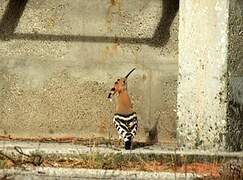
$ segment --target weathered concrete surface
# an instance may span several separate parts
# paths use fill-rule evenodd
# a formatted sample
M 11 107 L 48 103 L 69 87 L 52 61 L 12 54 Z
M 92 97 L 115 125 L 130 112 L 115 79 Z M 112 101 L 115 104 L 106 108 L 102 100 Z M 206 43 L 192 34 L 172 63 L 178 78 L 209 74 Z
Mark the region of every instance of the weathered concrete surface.
M 229 0 L 205 0 L 203 1 L 197 0 L 180 1 L 179 52 L 179 66 L 178 89 L 178 93 L 177 97 L 178 103 L 178 139 L 181 146 L 185 146 L 188 148 L 211 149 L 221 149 L 225 148 L 225 135 L 227 104 L 227 67 L 228 63 L 227 59 L 228 41 L 228 28 L 229 6 Z
M 13 34 L 8 33 L 12 27 L 4 26 L 0 27 L 1 34 L 0 53 L 0 135 L 7 135 L 23 137 L 52 136 L 52 137 L 61 136 L 95 137 L 99 136 L 112 137 L 117 137 L 112 124 L 111 119 L 114 108 L 114 104 L 107 101 L 106 97 L 112 84 L 117 77 L 125 75 L 132 67 L 138 68 L 129 80 L 129 88 L 134 106 L 140 118 L 139 130 L 137 139 L 146 140 L 150 130 L 158 120 L 159 141 L 170 141 L 175 138 L 176 118 L 175 110 L 176 106 L 177 56 L 177 36 L 178 16 L 173 20 L 172 25 L 165 30 L 167 35 L 170 33 L 170 40 L 158 39 L 154 40 L 154 34 L 160 33 L 158 25 L 163 24 L 161 15 L 171 12 L 163 10 L 166 1 L 156 0 L 149 1 L 143 0 L 91 0 L 77 0 L 73 1 L 65 0 L 29 0 Z M 0 7 L 0 16 L 4 16 L 9 0 L 1 0 Z
M 229 47 L 228 45 L 229 51 L 229 86 L 228 90 L 229 98 L 228 108 L 227 125 L 226 127 L 227 131 L 226 136 L 227 148 L 232 151 L 238 151 L 243 150 L 243 1 L 232 0 L 230 4 L 229 19 Z
M 178 136 L 181 146 L 204 149 L 226 149 L 232 151 L 242 151 L 243 137 L 243 90 L 243 73 L 243 35 L 243 2 L 236 0 L 231 1 L 225 0 L 222 1 L 216 0 L 208 1 L 191 1 L 181 2 L 179 46 L 179 68 L 178 91 Z
M 188 151 L 180 150 L 165 150 L 161 147 L 157 145 L 150 146 L 145 148 L 140 148 L 130 151 L 113 149 L 110 147 L 98 146 L 100 147 L 87 147 L 83 146 L 64 143 L 65 144 L 55 143 L 47 143 L 19 142 L 15 141 L 11 142 L 7 141 L 0 141 L 0 151 L 6 154 L 11 156 L 15 155 L 19 156 L 19 153 L 13 148 L 17 146 L 21 147 L 24 153 L 29 155 L 38 153 L 42 155 L 44 158 L 49 157 L 57 157 L 55 158 L 66 157 L 68 158 L 73 157 L 80 157 L 81 154 L 92 155 L 96 153 L 108 155 L 119 153 L 125 156 L 127 155 L 132 157 L 133 155 L 137 157 L 145 155 L 151 156 L 157 155 L 162 158 L 164 158 L 164 164 L 168 156 L 168 161 L 171 162 L 170 158 L 172 159 L 176 159 L 180 162 L 183 158 L 183 162 L 187 163 L 194 162 L 209 162 L 217 163 L 220 156 L 222 160 L 219 162 L 224 162 L 230 159 L 234 159 L 243 160 L 243 153 L 237 152 L 218 152 L 206 151 L 192 150 Z M 77 178 L 83 178 L 88 177 L 93 178 L 98 177 L 111 178 L 112 174 L 117 175 L 116 178 L 125 177 L 136 178 L 137 179 L 180 179 L 191 178 L 195 178 L 196 174 L 189 174 L 191 173 L 183 174 L 179 173 L 153 172 L 154 173 L 139 171 L 129 171 L 107 170 L 103 170 L 97 169 L 93 170 L 87 169 L 76 169 L 54 168 L 29 168 L 27 165 L 27 169 L 23 170 L 23 169 L 0 170 L 0 177 L 4 175 L 9 175 L 17 179 L 26 178 L 32 177 L 38 179 L 44 178 L 49 179 L 60 177 L 64 179 L 68 177 Z
M 137 148 L 131 151 L 123 149 L 119 149 L 112 147 L 108 147 L 103 145 L 97 146 L 91 146 L 91 147 L 66 143 L 60 144 L 62 143 L 42 143 L 32 142 L 4 141 L 0 141 L 0 150 L 4 153 L 10 155 L 20 155 L 15 149 L 15 147 L 21 147 L 24 153 L 29 154 L 41 153 L 44 156 L 51 156 L 60 157 L 64 156 L 69 157 L 76 157 L 81 155 L 79 154 L 86 154 L 86 155 L 95 153 L 104 154 L 114 154 L 118 153 L 124 155 L 160 155 L 163 157 L 170 156 L 184 157 L 182 158 L 188 157 L 185 159 L 192 159 L 195 161 L 204 159 L 206 162 L 210 159 L 215 161 L 219 157 L 223 157 L 225 160 L 230 158 L 235 159 L 243 159 L 243 152 L 222 152 L 217 151 L 213 152 L 211 151 L 193 150 L 169 149 L 165 147 L 157 145 L 149 146 L 145 147 Z
M 62 180 L 71 179 L 127 179 L 131 180 L 144 179 L 144 180 L 151 179 L 155 179 L 162 180 L 160 179 L 172 180 L 176 179 L 181 180 L 187 179 L 188 180 L 203 177 L 196 174 L 189 173 L 183 174 L 185 173 L 180 173 L 160 172 L 156 173 L 156 172 L 131 171 L 110 170 L 92 169 L 82 169 L 48 168 L 27 168 L 26 170 L 16 169 L 4 170 L 0 170 L 0 179 L 1 177 L 2 176 L 7 175 L 7 177 L 12 178 L 18 180 L 49 180 L 64 179 Z

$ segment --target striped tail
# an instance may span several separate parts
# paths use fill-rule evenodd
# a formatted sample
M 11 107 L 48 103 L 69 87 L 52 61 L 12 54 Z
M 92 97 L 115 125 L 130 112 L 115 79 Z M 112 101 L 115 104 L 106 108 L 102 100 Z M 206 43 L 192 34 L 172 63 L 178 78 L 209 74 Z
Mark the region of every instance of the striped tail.
M 136 134 L 136 133 L 138 126 L 138 122 L 136 113 L 135 112 L 133 113 L 128 115 L 116 114 L 115 114 L 113 118 L 113 122 L 117 130 L 119 135 L 123 140 L 125 143 L 125 149 L 129 149 L 131 148 L 131 144 L 132 140 Z

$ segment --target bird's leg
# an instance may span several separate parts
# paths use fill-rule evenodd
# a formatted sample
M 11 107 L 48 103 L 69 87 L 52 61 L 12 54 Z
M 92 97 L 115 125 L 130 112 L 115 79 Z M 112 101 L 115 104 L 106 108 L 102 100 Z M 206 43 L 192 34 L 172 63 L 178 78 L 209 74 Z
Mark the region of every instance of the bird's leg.
M 118 142 L 118 146 L 120 149 L 123 145 L 123 141 L 121 137 L 120 136 Z

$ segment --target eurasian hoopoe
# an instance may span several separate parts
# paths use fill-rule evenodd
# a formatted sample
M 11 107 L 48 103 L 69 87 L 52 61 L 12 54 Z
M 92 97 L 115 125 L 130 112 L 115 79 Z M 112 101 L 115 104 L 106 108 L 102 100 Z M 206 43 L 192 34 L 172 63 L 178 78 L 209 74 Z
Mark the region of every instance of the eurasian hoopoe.
M 126 78 L 117 79 L 117 81 L 115 82 L 113 87 L 112 87 L 108 96 L 109 99 L 112 100 L 112 96 L 116 94 L 117 98 L 116 111 L 113 118 L 113 122 L 118 132 L 119 136 L 125 143 L 125 149 L 131 149 L 132 141 L 132 140 L 136 134 L 138 123 L 136 112 L 133 111 L 133 108 L 130 99 L 128 95 L 127 86 L 127 79 L 130 74 L 136 69 L 134 68 L 124 77 Z

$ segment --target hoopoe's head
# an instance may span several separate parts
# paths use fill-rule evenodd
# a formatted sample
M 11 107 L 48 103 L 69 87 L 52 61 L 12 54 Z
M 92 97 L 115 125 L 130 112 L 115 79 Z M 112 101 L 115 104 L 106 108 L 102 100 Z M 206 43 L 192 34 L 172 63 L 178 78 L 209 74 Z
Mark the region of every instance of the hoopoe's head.
M 121 78 L 117 79 L 117 80 L 114 84 L 110 91 L 110 92 L 108 96 L 109 99 L 112 100 L 112 96 L 116 94 L 118 95 L 122 92 L 126 90 L 127 90 L 127 79 L 131 73 L 136 69 L 134 68 L 123 78 Z

